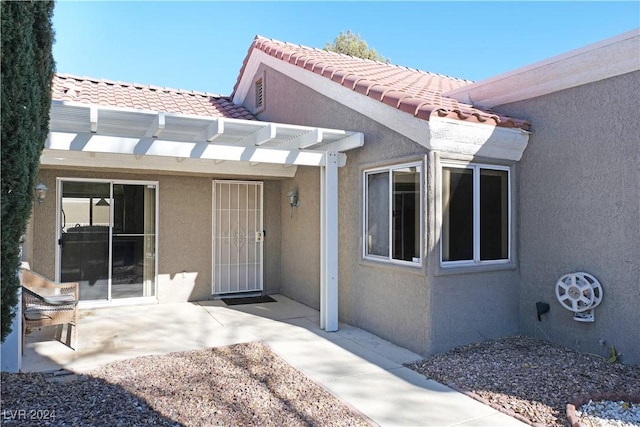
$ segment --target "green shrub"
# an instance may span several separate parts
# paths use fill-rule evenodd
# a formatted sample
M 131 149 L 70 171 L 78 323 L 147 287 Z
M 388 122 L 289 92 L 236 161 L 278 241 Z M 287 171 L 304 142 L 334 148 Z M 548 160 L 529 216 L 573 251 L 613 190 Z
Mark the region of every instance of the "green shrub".
M 39 160 L 48 132 L 51 97 L 51 83 L 55 66 L 52 53 L 52 46 L 54 37 L 51 20 L 54 7 L 53 1 L 2 1 L 0 6 L 1 30 L 1 104 L 1 274 L 1 341 L 5 339 L 11 330 L 19 283 L 16 273 L 20 262 L 20 241 L 32 210 L 34 180 L 38 170 Z

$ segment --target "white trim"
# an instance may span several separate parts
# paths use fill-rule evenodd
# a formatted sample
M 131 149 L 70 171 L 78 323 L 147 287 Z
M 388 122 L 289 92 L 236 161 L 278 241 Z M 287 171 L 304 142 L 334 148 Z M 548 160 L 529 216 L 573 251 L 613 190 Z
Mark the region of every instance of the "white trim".
M 430 149 L 448 153 L 483 157 L 497 159 L 519 161 L 527 146 L 530 133 L 518 128 L 513 129 L 497 127 L 451 119 L 433 117 L 430 122 Z
M 489 108 L 536 97 L 600 80 L 640 70 L 640 30 L 636 29 L 622 34 L 512 71 L 443 93 L 443 96 L 451 97 L 461 102 Z

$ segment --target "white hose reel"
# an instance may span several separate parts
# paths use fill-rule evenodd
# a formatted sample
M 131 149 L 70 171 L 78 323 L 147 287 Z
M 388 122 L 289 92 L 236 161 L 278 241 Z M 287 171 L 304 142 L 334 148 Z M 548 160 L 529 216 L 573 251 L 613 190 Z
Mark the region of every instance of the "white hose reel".
M 574 312 L 574 320 L 582 322 L 594 322 L 594 309 L 602 302 L 603 291 L 599 281 L 593 276 L 587 273 L 581 272 L 577 272 L 564 275 L 556 282 L 555 291 L 556 296 L 561 305 L 570 311 Z

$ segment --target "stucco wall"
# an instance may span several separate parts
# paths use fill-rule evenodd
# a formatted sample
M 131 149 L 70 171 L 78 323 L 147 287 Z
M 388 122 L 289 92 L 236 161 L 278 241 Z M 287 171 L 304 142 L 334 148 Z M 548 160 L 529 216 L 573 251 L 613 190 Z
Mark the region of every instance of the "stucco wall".
M 281 222 L 282 237 L 281 242 L 281 263 L 280 267 L 282 272 L 281 293 L 319 310 L 320 300 L 319 284 L 320 270 L 320 201 L 319 197 L 320 171 L 318 167 L 300 167 L 297 172 L 295 178 L 287 180 L 281 182 L 280 190 Z M 291 190 L 297 191 L 299 198 L 299 207 L 290 209 L 286 195 Z
M 620 352 L 625 363 L 640 364 L 640 122 L 637 89 L 640 85 L 640 71 L 539 97 L 494 108 L 511 115 L 529 119 L 533 124 L 533 135 L 521 161 L 520 188 L 521 279 L 520 314 L 522 329 L 526 334 L 546 339 L 580 350 L 605 356 L 612 345 Z M 557 302 L 554 292 L 556 280 L 565 273 L 583 271 L 594 275 L 602 285 L 604 293 L 601 305 L 595 309 L 595 323 L 580 323 L 572 320 L 572 314 Z M 536 300 L 550 303 L 550 312 L 538 323 L 535 308 Z
M 42 169 L 37 177 L 50 189 L 45 202 L 34 209 L 33 226 L 35 238 L 31 243 L 33 254 L 30 260 L 32 268 L 50 278 L 55 278 L 56 177 L 158 181 L 159 204 L 158 209 L 158 225 L 159 235 L 157 251 L 158 265 L 158 285 L 157 294 L 159 302 L 164 303 L 210 299 L 211 295 L 212 262 L 211 257 L 212 177 L 135 174 L 120 172 L 101 172 L 70 170 Z M 280 204 L 279 195 L 280 183 L 276 181 L 264 181 L 264 225 L 269 234 L 264 244 L 264 288 L 266 293 L 279 293 L 280 275 Z
M 342 129 L 364 132 L 365 147 L 347 152 L 347 165 L 339 170 L 339 319 L 363 328 L 391 341 L 423 354 L 446 350 L 456 345 L 516 332 L 518 327 L 516 274 L 515 270 L 451 276 L 435 276 L 435 271 L 427 266 L 438 262 L 437 244 L 433 236 L 433 184 L 431 175 L 425 172 L 423 176 L 425 189 L 424 242 L 426 258 L 420 267 L 409 267 L 365 260 L 362 255 L 363 199 L 363 171 L 369 168 L 402 162 L 421 161 L 429 168 L 432 163 L 425 148 L 382 125 L 270 69 L 262 67 L 257 72 L 265 72 L 265 110 L 257 115 L 262 120 Z M 287 201 L 282 200 L 282 290 L 284 294 L 317 308 L 319 304 L 319 170 L 299 168 L 295 179 L 281 182 L 281 198 L 292 188 L 298 189 L 301 202 L 300 208 L 294 210 L 293 219 L 289 218 Z M 253 106 L 253 99 L 246 98 L 246 106 Z M 487 309 L 484 315 L 479 308 L 480 304 Z
M 430 347 L 434 353 L 445 351 L 453 347 L 487 339 L 492 339 L 519 333 L 518 305 L 519 279 L 517 272 L 519 259 L 518 246 L 519 238 L 517 230 L 519 215 L 517 208 L 519 178 L 518 163 L 478 157 L 474 158 L 444 153 L 430 153 L 427 202 L 428 206 L 429 245 L 430 251 L 427 268 L 429 280 L 432 285 L 432 307 L 434 328 Z M 510 240 L 511 260 L 505 264 L 447 268 L 440 267 L 440 221 L 437 217 L 442 214 L 436 204 L 439 200 L 440 184 L 437 171 L 439 161 L 464 160 L 480 163 L 510 167 L 511 204 L 511 236 Z

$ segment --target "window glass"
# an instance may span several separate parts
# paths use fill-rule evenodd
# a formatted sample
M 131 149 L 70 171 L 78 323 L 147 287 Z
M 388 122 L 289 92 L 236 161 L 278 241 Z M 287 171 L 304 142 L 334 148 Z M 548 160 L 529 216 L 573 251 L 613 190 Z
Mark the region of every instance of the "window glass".
M 373 256 L 390 260 L 413 262 L 421 262 L 421 198 L 421 166 L 414 164 L 391 167 L 365 173 L 365 195 L 366 201 L 365 224 L 365 256 Z
M 412 261 L 416 258 L 420 257 L 419 233 L 420 227 L 420 201 L 419 197 L 420 189 L 420 175 L 417 167 L 409 167 L 393 170 L 393 258 L 406 261 Z
M 480 260 L 496 260 L 508 258 L 508 198 L 508 172 L 503 170 L 480 169 Z
M 442 261 L 450 261 L 473 260 L 474 244 L 473 231 L 473 169 L 443 168 L 443 187 L 442 196 L 443 204 Z
M 498 167 L 494 168 L 471 164 L 463 166 L 442 166 L 442 207 L 441 262 L 472 263 L 506 260 L 510 259 L 510 229 L 509 170 Z
M 389 257 L 389 172 L 367 173 L 367 254 Z

